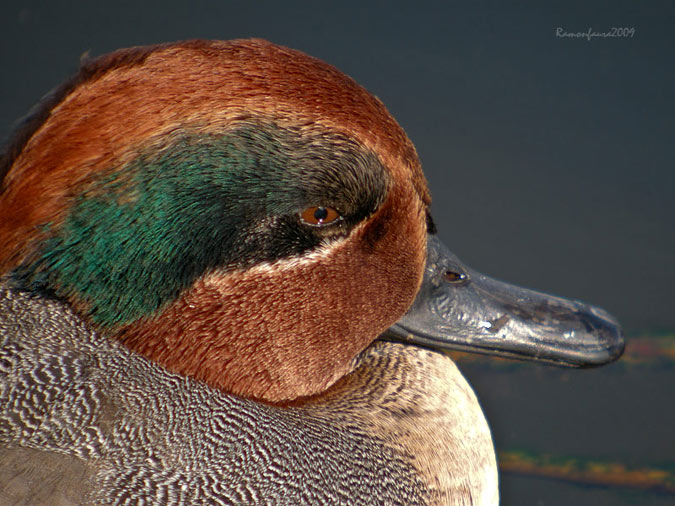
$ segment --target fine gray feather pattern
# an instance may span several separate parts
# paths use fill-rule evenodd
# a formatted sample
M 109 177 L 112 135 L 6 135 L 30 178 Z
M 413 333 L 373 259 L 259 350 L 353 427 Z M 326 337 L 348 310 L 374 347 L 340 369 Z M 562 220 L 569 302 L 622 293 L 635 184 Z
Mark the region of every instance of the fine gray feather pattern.
M 386 435 L 379 436 L 367 425 L 349 414 L 349 403 L 290 408 L 273 407 L 227 395 L 190 379 L 172 374 L 87 328 L 80 318 L 61 302 L 11 289 L 0 283 L 0 504 L 120 504 L 391 504 L 412 505 L 429 503 L 430 491 L 411 463 L 413 458 Z

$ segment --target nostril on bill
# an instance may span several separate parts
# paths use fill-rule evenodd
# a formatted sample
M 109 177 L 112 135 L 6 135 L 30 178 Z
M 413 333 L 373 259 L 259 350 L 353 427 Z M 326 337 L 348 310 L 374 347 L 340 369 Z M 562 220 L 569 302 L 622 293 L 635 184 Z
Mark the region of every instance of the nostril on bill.
M 492 321 L 491 322 L 492 326 L 488 328 L 489 332 L 497 334 L 496 333 L 498 332 L 508 323 L 510 319 L 508 315 L 505 314 L 500 317 Z

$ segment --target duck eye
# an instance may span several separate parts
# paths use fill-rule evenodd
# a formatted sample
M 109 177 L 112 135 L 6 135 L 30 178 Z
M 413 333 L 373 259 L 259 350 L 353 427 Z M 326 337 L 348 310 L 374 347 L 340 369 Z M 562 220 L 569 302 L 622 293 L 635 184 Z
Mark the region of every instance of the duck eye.
M 443 277 L 447 282 L 455 284 L 462 284 L 468 281 L 468 277 L 465 273 L 457 271 L 451 270 L 446 270 Z
M 304 209 L 300 216 L 302 221 L 307 224 L 314 226 L 323 226 L 331 224 L 341 218 L 340 214 L 334 209 L 330 207 L 315 206 Z

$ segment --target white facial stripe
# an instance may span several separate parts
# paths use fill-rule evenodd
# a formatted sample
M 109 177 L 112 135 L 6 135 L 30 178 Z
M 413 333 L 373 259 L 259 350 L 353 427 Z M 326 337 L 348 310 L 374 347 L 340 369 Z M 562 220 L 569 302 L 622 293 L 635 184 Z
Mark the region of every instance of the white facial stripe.
M 322 245 L 315 249 L 307 253 L 297 256 L 282 259 L 271 262 L 263 262 L 252 267 L 246 270 L 250 274 L 263 273 L 268 274 L 274 272 L 281 272 L 295 269 L 300 266 L 310 265 L 316 263 L 322 259 L 329 259 L 337 254 L 338 250 L 344 246 L 349 238 L 349 236 L 335 240 L 331 240 L 328 244 Z

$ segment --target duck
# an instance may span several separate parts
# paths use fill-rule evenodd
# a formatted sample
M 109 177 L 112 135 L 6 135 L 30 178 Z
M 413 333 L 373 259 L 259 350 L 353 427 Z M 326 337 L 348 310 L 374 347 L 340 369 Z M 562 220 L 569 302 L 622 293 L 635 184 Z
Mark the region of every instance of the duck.
M 7 142 L 0 170 L 0 504 L 260 504 L 431 505 L 498 504 L 497 462 L 489 426 L 474 392 L 446 352 L 453 349 L 577 367 L 600 365 L 618 359 L 624 347 L 619 322 L 600 308 L 499 282 L 467 267 L 440 242 L 430 211 L 431 196 L 414 146 L 380 100 L 331 65 L 303 53 L 259 39 L 225 41 L 194 40 L 124 49 L 83 62 L 79 73 L 42 99 Z

